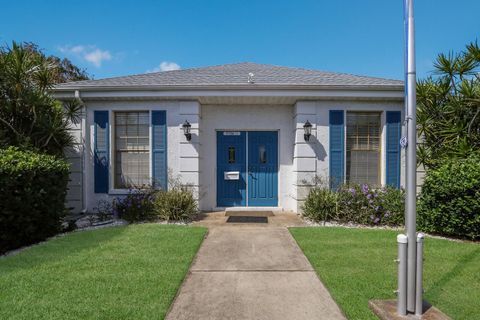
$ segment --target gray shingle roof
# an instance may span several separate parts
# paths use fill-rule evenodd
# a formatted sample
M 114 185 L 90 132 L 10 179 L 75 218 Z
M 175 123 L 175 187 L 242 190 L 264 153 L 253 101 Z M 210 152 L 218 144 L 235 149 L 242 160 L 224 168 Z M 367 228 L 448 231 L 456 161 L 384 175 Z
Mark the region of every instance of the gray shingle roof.
M 392 87 L 398 87 L 403 85 L 403 81 L 387 79 L 313 70 L 244 62 L 240 63 L 170 71 L 134 75 L 94 80 L 89 80 L 65 83 L 57 86 L 58 90 L 73 89 L 129 88 L 154 87 L 207 87 L 236 86 L 241 87 L 249 85 L 248 80 L 249 73 L 254 73 L 254 85 L 261 86 L 315 86 Z

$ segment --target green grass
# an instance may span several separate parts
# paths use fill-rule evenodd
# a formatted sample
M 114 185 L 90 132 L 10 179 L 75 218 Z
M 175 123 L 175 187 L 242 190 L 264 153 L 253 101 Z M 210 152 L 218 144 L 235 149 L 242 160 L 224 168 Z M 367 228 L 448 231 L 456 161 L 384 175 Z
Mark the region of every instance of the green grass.
M 396 287 L 396 240 L 397 231 L 360 229 L 310 227 L 312 228 L 291 228 L 290 231 L 314 267 L 319 276 L 349 319 L 377 319 L 368 308 L 368 300 L 373 299 L 395 299 L 394 291 Z M 424 275 L 425 299 L 454 319 L 480 319 L 480 245 L 473 243 L 461 243 L 441 239 L 425 238 L 425 262 Z
M 142 224 L 122 227 L 115 227 L 69 234 L 28 249 L 16 255 L 0 258 L 0 319 L 163 319 L 206 233 L 206 229 L 181 226 L 169 226 L 154 224 Z

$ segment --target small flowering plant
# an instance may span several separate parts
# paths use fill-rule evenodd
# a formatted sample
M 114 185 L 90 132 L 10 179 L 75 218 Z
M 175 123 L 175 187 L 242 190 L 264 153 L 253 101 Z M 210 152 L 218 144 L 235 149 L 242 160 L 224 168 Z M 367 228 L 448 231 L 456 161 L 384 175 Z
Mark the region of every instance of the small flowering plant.
M 345 185 L 338 189 L 337 193 L 338 197 L 338 209 L 336 217 L 338 222 L 345 223 L 356 223 L 367 224 L 368 222 L 366 218 L 369 214 L 368 198 L 370 193 L 369 186 L 352 184 L 350 185 Z
M 345 185 L 338 190 L 338 206 L 336 220 L 342 223 L 357 223 L 367 225 L 381 225 L 398 226 L 403 224 L 404 208 L 404 197 L 405 193 L 403 189 L 398 189 L 388 186 L 375 188 L 366 184 L 352 184 Z
M 124 196 L 116 198 L 113 202 L 113 215 L 131 222 L 136 221 L 148 221 L 155 220 L 156 216 L 153 212 L 153 203 L 156 191 L 151 186 L 143 186 L 141 187 L 132 187 L 128 189 L 128 193 Z
M 302 207 L 304 216 L 314 221 L 335 221 L 341 223 L 353 223 L 357 224 L 378 226 L 382 225 L 393 226 L 400 226 L 404 224 L 405 191 L 390 186 L 376 187 L 366 184 L 345 184 L 336 190 L 330 189 L 329 185 L 324 183 L 317 178 L 312 185 L 316 185 L 310 191 Z
M 104 200 L 100 200 L 97 205 L 94 209 L 94 215 L 98 221 L 105 221 L 109 220 L 113 218 L 116 218 L 113 213 L 114 211 L 113 206 L 111 201 Z

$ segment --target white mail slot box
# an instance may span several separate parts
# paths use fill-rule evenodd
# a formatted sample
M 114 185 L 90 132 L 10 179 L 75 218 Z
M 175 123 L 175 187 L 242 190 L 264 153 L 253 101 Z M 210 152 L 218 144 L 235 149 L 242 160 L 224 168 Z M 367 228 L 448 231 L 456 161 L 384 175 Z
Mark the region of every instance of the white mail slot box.
M 227 171 L 225 172 L 224 173 L 224 180 L 238 180 L 240 179 L 240 175 L 239 171 Z

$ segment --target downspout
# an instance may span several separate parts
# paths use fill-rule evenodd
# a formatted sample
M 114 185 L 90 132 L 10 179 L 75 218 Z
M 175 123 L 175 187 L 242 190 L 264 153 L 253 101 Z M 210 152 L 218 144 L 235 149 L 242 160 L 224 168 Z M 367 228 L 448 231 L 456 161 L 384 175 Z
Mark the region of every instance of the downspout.
M 83 115 L 81 119 L 81 131 L 82 147 L 81 145 L 82 155 L 81 161 L 82 167 L 82 179 L 81 183 L 82 199 L 82 208 L 81 213 L 84 214 L 87 212 L 87 195 L 86 188 L 85 184 L 87 180 L 86 165 L 87 167 L 86 160 L 86 133 L 87 117 L 87 113 L 86 106 L 84 102 L 81 98 L 80 91 L 75 89 L 74 95 L 75 99 L 82 104 L 82 111 Z

